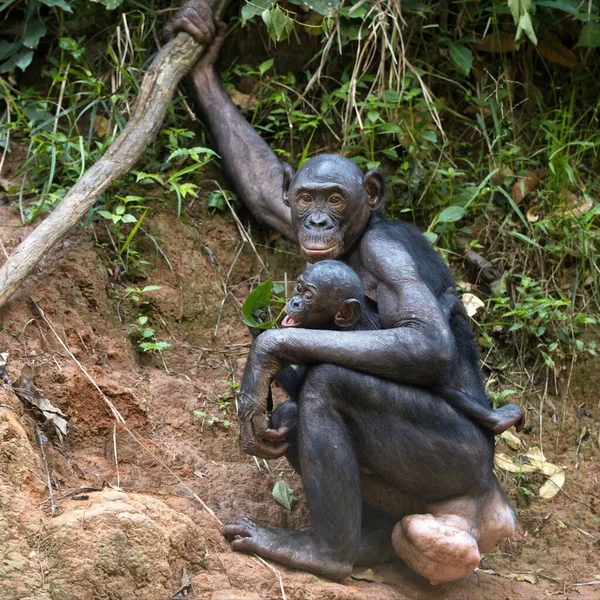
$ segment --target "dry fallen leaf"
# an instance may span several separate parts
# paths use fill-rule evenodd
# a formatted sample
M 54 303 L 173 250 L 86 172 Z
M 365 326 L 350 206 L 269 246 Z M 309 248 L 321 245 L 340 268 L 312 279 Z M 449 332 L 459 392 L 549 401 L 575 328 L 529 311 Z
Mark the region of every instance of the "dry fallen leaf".
M 544 499 L 550 499 L 554 497 L 561 489 L 565 482 L 565 471 L 561 469 L 561 470 L 557 472 L 551 476 L 549 478 L 539 490 L 539 496 Z
M 589 195 L 584 195 L 581 203 L 576 206 L 572 211 L 575 216 L 582 216 L 588 212 L 593 209 L 595 204 L 593 199 Z
M 572 51 L 564 46 L 558 38 L 549 32 L 546 32 L 537 47 L 539 54 L 551 62 L 574 70 L 578 65 L 578 60 L 576 54 Z
M 520 438 L 518 437 L 508 430 L 505 430 L 499 437 L 505 441 L 513 450 L 517 450 L 521 449 L 522 444 Z
M 542 179 L 546 177 L 547 171 L 545 170 L 538 170 L 540 171 L 535 171 L 517 180 L 513 186 L 512 193 L 512 198 L 515 203 L 518 204 L 530 193 L 536 190 L 539 186 Z
M 66 420 L 66 415 L 58 408 L 53 405 L 47 398 L 43 397 L 39 391 L 35 386 L 35 379 L 38 373 L 38 369 L 29 365 L 25 365 L 21 371 L 21 376 L 13 388 L 14 393 L 21 399 L 29 403 L 38 409 L 44 418 L 53 424 L 59 438 L 62 442 L 63 436 L 67 435 L 68 424 Z
M 228 88 L 227 93 L 231 99 L 234 104 L 243 110 L 249 108 L 253 107 L 256 101 L 256 97 L 252 95 L 246 94 L 240 91 L 235 88 Z
M 494 459 L 495 466 L 500 469 L 513 473 L 523 473 L 540 471 L 538 468 L 528 464 L 523 464 L 515 462 L 512 458 L 505 454 L 500 452 L 496 452 Z
M 513 573 L 505 575 L 504 577 L 518 581 L 522 581 L 530 583 L 534 585 L 538 583 L 538 578 L 536 572 L 530 573 Z
M 535 222 L 539 221 L 540 218 L 537 212 L 540 209 L 539 205 L 534 205 L 529 208 L 529 209 L 526 214 L 527 221 L 531 223 L 535 223 Z
M 485 306 L 484 302 L 472 293 L 466 293 L 462 295 L 461 299 L 467 313 L 470 317 L 474 317 L 479 309 Z
M 373 569 L 367 569 L 359 573 L 351 574 L 352 579 L 359 580 L 363 580 L 373 582 L 382 583 L 385 581 L 383 577 L 374 573 Z
M 109 120 L 105 117 L 97 114 L 94 118 L 94 131 L 99 138 L 104 138 L 108 130 Z

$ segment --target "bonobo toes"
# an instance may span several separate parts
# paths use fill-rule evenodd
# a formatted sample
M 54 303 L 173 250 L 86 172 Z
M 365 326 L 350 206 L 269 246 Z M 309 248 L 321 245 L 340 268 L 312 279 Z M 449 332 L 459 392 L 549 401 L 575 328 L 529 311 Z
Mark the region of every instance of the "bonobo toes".
M 282 564 L 307 571 L 333 579 L 340 580 L 350 575 L 352 570 L 352 561 L 341 560 L 335 555 L 335 551 L 327 551 L 322 544 L 309 532 L 287 529 L 268 528 L 250 518 L 244 517 L 222 526 L 221 532 L 231 543 L 232 549 L 244 552 L 253 552 L 265 558 L 274 560 Z
M 491 428 L 493 432 L 497 435 L 502 433 L 514 425 L 517 432 L 521 431 L 524 424 L 524 415 L 522 409 L 518 406 L 514 404 L 508 404 L 493 411 L 495 416 L 496 422 Z
M 462 520 L 455 517 L 435 517 L 430 514 L 408 516 L 397 523 L 392 534 L 392 544 L 397 555 L 412 569 L 428 580 L 434 585 L 452 581 L 469 575 L 480 563 L 480 554 L 476 540 L 464 529 Z

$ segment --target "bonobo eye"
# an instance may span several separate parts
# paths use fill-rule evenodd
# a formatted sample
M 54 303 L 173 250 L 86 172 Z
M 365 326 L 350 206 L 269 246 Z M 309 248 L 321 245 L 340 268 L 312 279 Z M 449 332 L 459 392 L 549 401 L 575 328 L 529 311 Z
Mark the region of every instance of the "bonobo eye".
M 300 295 L 302 291 L 302 285 L 301 287 L 300 283 L 297 283 L 295 287 L 295 293 L 296 295 Z
M 310 194 L 306 193 L 302 193 L 297 199 L 298 202 L 305 204 L 310 204 L 313 200 L 312 196 Z
M 328 200 L 329 204 L 333 205 L 334 206 L 338 206 L 343 202 L 343 198 L 338 194 L 332 194 L 329 198 Z
M 308 302 L 312 302 L 313 298 L 313 294 L 312 293 L 307 291 L 303 296 L 305 301 Z

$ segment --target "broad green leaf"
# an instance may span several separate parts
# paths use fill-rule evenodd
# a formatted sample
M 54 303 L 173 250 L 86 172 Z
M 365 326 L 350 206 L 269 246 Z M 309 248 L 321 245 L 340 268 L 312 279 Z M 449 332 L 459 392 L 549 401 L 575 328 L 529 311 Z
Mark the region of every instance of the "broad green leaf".
M 9 73 L 14 71 L 17 67 L 23 71 L 30 65 L 34 54 L 33 50 L 27 49 L 22 49 L 7 60 L 0 66 L 0 73 Z
M 144 172 L 134 172 L 136 176 L 136 182 L 140 182 L 144 185 L 150 183 L 154 181 L 164 186 L 164 182 L 161 177 L 157 174 L 148 173 Z
M 248 295 L 242 307 L 242 320 L 247 326 L 263 329 L 267 325 L 254 316 L 254 312 L 268 312 L 270 304 L 270 298 L 272 291 L 273 277 L 271 277 L 256 288 Z
M 133 215 L 129 214 L 125 214 L 124 216 L 123 214 L 122 221 L 124 223 L 137 223 L 137 218 Z
M 436 134 L 434 131 L 430 130 L 426 130 L 422 132 L 421 132 L 420 136 L 425 140 L 429 141 L 433 143 L 437 143 L 438 139 Z
M 53 7 L 55 6 L 67 12 L 71 13 L 73 12 L 71 8 L 68 3 L 64 0 L 37 0 L 41 3 L 47 6 Z
M 388 103 L 397 104 L 399 103 L 401 98 L 401 94 L 397 91 L 392 89 L 386 89 L 383 94 L 384 100 Z
M 104 5 L 107 9 L 108 10 L 113 10 L 119 6 L 125 1 L 123 0 L 94 0 Z
M 208 197 L 207 203 L 207 207 L 221 211 L 225 211 L 227 207 L 225 200 L 221 191 L 219 190 L 213 190 Z
M 22 36 L 22 42 L 24 46 L 30 49 L 35 49 L 39 44 L 40 39 L 46 34 L 47 30 L 45 25 L 38 17 L 34 17 L 27 22 L 24 28 Z
M 142 293 L 146 293 L 152 291 L 156 291 L 162 288 L 160 287 L 162 286 L 154 285 L 147 285 L 149 286 L 145 286 L 142 290 Z
M 583 28 L 576 46 L 579 47 L 585 47 L 596 48 L 600 47 L 600 23 L 588 22 Z
M 342 4 L 342 0 L 305 0 L 305 4 L 306 4 L 313 10 L 323 16 L 328 17 L 332 17 L 338 11 Z
M 536 7 L 545 7 L 563 11 L 575 15 L 579 15 L 578 5 L 582 5 L 581 4 L 580 0 L 536 0 Z
M 533 23 L 532 23 L 530 15 L 527 13 L 521 16 L 517 29 L 516 38 L 517 42 L 521 37 L 522 33 L 524 32 L 533 44 L 537 45 L 537 38 L 533 28 Z
M 16 52 L 21 46 L 18 42 L 12 42 L 0 41 L 0 61 L 3 60 Z
M 459 220 L 464 217 L 465 211 L 464 207 L 460 206 L 449 206 L 440 212 L 437 218 L 437 223 L 441 223 L 454 222 Z
M 258 68 L 260 74 L 263 75 L 270 69 L 271 69 L 274 63 L 274 59 L 269 59 L 261 64 Z
M 435 233 L 431 231 L 425 231 L 427 232 L 423 232 L 423 235 L 432 246 L 434 245 L 437 240 L 439 236 Z
M 242 24 L 244 24 L 249 20 L 256 16 L 261 15 L 265 11 L 273 7 L 274 1 L 272 0 L 248 0 L 241 10 Z
M 465 46 L 456 44 L 451 42 L 449 45 L 449 52 L 450 56 L 453 61 L 465 75 L 469 74 L 472 66 L 473 58 L 471 50 Z
M 286 40 L 293 28 L 293 20 L 283 12 L 279 6 L 276 6 L 270 13 L 271 20 L 270 21 L 270 27 L 267 23 L 269 34 L 277 41 L 281 41 Z
M 280 504 L 286 508 L 291 511 L 296 503 L 297 499 L 292 491 L 286 483 L 282 480 L 278 480 L 275 484 L 272 491 L 272 495 L 275 500 Z

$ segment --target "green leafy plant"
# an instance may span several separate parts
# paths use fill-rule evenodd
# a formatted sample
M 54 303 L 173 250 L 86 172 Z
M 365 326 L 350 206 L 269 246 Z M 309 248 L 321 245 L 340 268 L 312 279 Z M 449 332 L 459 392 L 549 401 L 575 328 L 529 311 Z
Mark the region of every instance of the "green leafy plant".
M 249 326 L 258 329 L 268 329 L 274 326 L 283 313 L 286 301 L 276 296 L 274 298 L 274 293 L 283 291 L 282 287 L 274 285 L 272 277 L 258 286 L 248 295 L 242 307 L 242 321 Z M 264 321 L 271 312 L 271 307 L 273 303 L 279 306 L 279 311 L 276 318 Z

